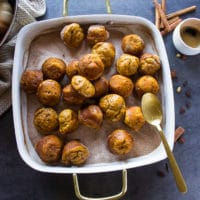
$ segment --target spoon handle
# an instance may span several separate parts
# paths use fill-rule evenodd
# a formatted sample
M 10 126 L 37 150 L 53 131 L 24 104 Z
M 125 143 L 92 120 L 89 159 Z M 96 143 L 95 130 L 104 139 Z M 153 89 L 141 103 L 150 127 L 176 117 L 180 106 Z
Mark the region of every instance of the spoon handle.
M 156 126 L 160 134 L 161 139 L 165 148 L 165 150 L 167 154 L 169 160 L 170 166 L 176 182 L 178 188 L 180 192 L 185 193 L 187 192 L 187 186 L 181 172 L 177 163 L 173 154 L 171 150 L 164 134 L 159 124 L 158 126 Z

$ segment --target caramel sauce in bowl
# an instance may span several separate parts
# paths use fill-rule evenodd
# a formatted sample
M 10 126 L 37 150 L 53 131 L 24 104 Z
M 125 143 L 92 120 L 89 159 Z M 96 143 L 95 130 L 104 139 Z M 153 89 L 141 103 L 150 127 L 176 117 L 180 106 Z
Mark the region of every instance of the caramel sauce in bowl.
M 181 36 L 184 42 L 189 46 L 193 48 L 196 48 L 200 46 L 200 31 L 198 29 L 188 26 L 181 30 Z

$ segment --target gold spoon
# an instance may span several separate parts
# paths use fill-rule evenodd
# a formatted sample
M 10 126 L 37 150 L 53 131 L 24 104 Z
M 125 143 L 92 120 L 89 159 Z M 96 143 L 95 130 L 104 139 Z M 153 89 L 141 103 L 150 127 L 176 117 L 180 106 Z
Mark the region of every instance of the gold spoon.
M 156 127 L 159 132 L 160 136 L 162 141 L 169 160 L 170 166 L 176 182 L 178 188 L 180 192 L 185 193 L 187 192 L 187 186 L 180 170 L 173 154 L 171 150 L 160 125 L 160 124 L 162 120 L 162 111 L 161 104 L 158 98 L 154 94 L 150 93 L 146 93 L 142 96 L 141 105 L 143 114 L 146 121 L 150 124 Z

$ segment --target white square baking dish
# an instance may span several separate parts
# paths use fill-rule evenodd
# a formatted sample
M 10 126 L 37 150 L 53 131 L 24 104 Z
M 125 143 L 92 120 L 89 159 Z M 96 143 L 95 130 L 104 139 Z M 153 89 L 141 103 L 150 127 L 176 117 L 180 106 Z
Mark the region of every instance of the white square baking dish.
M 159 77 L 160 81 L 160 97 L 162 102 L 163 114 L 163 119 L 162 126 L 168 142 L 171 149 L 173 149 L 174 139 L 174 127 L 175 123 L 174 112 L 174 104 L 173 91 L 169 64 L 164 44 L 161 35 L 153 23 L 141 17 L 121 15 L 106 15 L 95 15 L 71 16 L 37 22 L 27 25 L 19 32 L 16 44 L 14 59 L 12 87 L 12 95 L 13 115 L 16 139 L 18 150 L 24 162 L 34 169 L 42 172 L 57 173 L 95 173 L 115 171 L 120 170 L 138 167 L 154 163 L 162 160 L 166 158 L 166 154 L 162 143 L 160 143 L 153 151 L 141 156 L 130 158 L 123 160 L 118 160 L 111 162 L 90 163 L 83 165 L 85 166 L 77 167 L 52 166 L 46 164 L 40 160 L 36 152 L 29 136 L 29 127 L 27 121 L 28 112 L 27 105 L 27 99 L 25 94 L 20 88 L 20 81 L 22 73 L 27 66 L 31 42 L 39 35 L 47 33 L 51 30 L 55 30 L 66 24 L 74 22 L 80 23 L 81 25 L 96 24 L 101 24 L 116 28 L 119 27 L 126 27 L 123 33 L 136 32 L 141 32 L 151 39 L 151 45 L 147 45 L 148 50 L 155 52 L 161 57 L 162 69 Z

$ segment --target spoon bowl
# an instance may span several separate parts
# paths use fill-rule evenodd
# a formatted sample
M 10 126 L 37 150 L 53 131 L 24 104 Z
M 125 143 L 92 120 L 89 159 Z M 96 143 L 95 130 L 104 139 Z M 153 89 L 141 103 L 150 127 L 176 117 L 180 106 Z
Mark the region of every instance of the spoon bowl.
M 162 113 L 162 107 L 160 101 L 157 96 L 151 93 L 146 93 L 142 96 L 141 105 L 142 111 L 145 119 L 148 123 L 156 127 L 160 135 L 161 140 L 164 146 L 166 153 L 168 157 L 170 166 L 176 182 L 178 188 L 180 192 L 185 193 L 187 192 L 187 186 L 181 172 L 173 154 L 166 139 L 165 134 L 164 134 L 160 125 L 161 123 L 163 114 Z
M 159 100 L 156 96 L 151 93 L 145 93 L 142 98 L 141 104 L 143 113 L 144 116 L 146 121 L 150 124 L 154 125 L 155 126 L 160 124 L 162 120 L 162 115 L 163 117 L 161 105 Z

